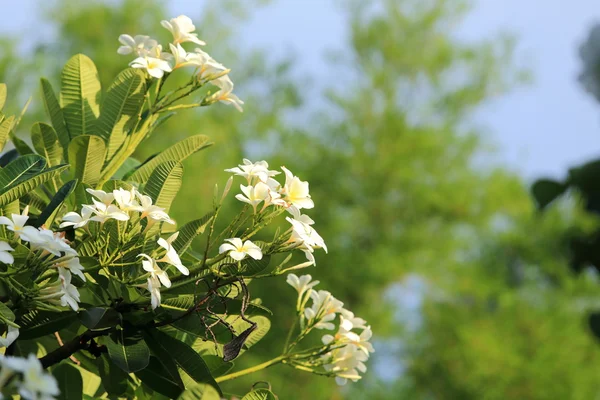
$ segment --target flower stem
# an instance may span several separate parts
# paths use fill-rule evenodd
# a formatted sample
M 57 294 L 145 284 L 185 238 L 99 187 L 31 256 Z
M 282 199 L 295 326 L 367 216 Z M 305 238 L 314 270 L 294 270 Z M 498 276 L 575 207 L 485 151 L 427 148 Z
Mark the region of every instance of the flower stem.
M 235 379 L 245 375 L 259 371 L 282 362 L 289 357 L 286 355 L 282 355 L 272 359 L 268 361 L 261 364 L 232 373 L 215 378 L 215 381 L 218 383 L 229 380 Z

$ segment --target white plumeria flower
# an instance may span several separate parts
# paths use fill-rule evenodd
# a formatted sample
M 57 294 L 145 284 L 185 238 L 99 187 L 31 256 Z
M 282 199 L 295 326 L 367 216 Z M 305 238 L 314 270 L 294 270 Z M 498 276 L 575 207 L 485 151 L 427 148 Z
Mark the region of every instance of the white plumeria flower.
M 226 243 L 222 244 L 219 248 L 219 252 L 220 254 L 228 252 L 228 256 L 232 258 L 237 261 L 241 261 L 248 256 L 256 260 L 260 260 L 263 256 L 261 248 L 247 239 L 243 244 L 241 238 L 231 238 L 229 239 L 225 239 Z
M 351 321 L 345 320 L 343 316 L 341 316 L 341 320 L 338 332 L 334 335 L 323 335 L 322 341 L 325 345 L 332 344 L 351 344 L 355 346 L 360 350 L 368 354 L 375 351 L 372 345 L 369 341 L 372 336 L 371 328 L 368 326 L 363 329 L 360 335 L 352 331 L 353 325 Z
M 243 163 L 234 168 L 226 169 L 225 172 L 229 172 L 242 177 L 246 178 L 249 184 L 254 178 L 258 178 L 262 182 L 267 183 L 268 186 L 274 190 L 276 190 L 276 186 L 279 185 L 278 182 L 268 179 L 271 177 L 281 173 L 277 171 L 269 170 L 268 163 L 264 160 L 254 163 L 249 160 L 244 158 Z
M 303 275 L 299 277 L 291 272 L 287 277 L 286 282 L 291 286 L 297 290 L 299 297 L 303 296 L 305 292 L 309 291 L 315 286 L 321 282 L 317 280 L 311 282 L 312 278 L 311 275 Z
M 132 61 L 129 65 L 133 68 L 137 68 L 146 69 L 149 75 L 153 77 L 158 79 L 163 77 L 165 72 L 171 72 L 172 68 L 167 61 L 160 58 L 145 56 L 147 57 L 139 57 Z
M 152 204 L 153 202 L 150 196 L 144 195 L 138 193 L 138 197 L 140 204 L 136 211 L 141 212 L 140 218 L 147 218 L 150 225 L 160 221 L 162 221 L 174 225 L 175 223 L 164 210 L 166 209 Z
M 336 314 L 340 312 L 343 308 L 343 303 L 335 298 L 330 292 L 322 290 L 317 291 L 313 290 L 309 294 L 313 302 L 312 307 L 304 309 L 304 315 L 314 328 L 331 330 L 335 329 L 335 325 L 331 322 L 335 319 Z
M 42 365 L 36 355 L 32 353 L 26 358 L 15 357 L 0 355 L 0 364 L 2 367 L 2 374 L 5 375 L 5 379 L 17 372 L 22 374 L 22 380 L 17 381 L 17 385 L 19 393 L 24 399 L 35 399 L 43 400 L 52 399 L 60 393 L 56 379 L 44 370 Z
M 314 207 L 314 203 L 309 194 L 309 186 L 308 182 L 301 181 L 298 177 L 294 176 L 287 168 L 283 167 L 282 168 L 286 176 L 286 181 L 282 192 L 285 194 L 285 199 L 290 205 L 290 207 L 294 207 L 298 209 L 310 209 Z
M 0 262 L 7 264 L 12 264 L 14 263 L 14 259 L 13 255 L 9 252 L 15 251 L 14 250 L 7 242 L 1 241 L 0 242 Z
M 158 265 L 156 260 L 147 255 L 142 253 L 137 256 L 146 258 L 142 262 L 142 266 L 145 271 L 150 272 L 152 280 L 158 279 L 165 287 L 171 287 L 171 282 L 166 272 L 161 269 Z
M 133 37 L 127 34 L 123 34 L 119 36 L 119 42 L 123 45 L 118 48 L 117 53 L 123 55 L 134 54 L 141 57 L 147 56 L 149 54 L 158 46 L 158 42 L 148 36 L 142 35 L 137 35 Z
M 127 190 L 120 188 L 113 191 L 113 195 L 116 202 L 118 206 L 121 210 L 126 212 L 138 210 L 140 206 L 136 199 L 137 192 L 135 188 L 130 189 L 132 190 Z
M 114 196 L 113 193 L 108 193 L 102 190 L 95 190 L 87 187 L 86 191 L 90 194 L 95 197 L 101 202 L 107 206 L 111 204 L 114 200 Z
M 183 265 L 175 249 L 171 244 L 175 241 L 179 234 L 179 232 L 176 232 L 166 239 L 159 238 L 157 242 L 160 246 L 166 250 L 165 256 L 157 261 L 160 262 L 164 262 L 174 266 L 184 275 L 189 275 L 189 269 Z
M 204 63 L 199 64 L 199 57 L 194 53 L 188 53 L 178 42 L 176 45 L 170 44 L 169 45 L 172 54 L 173 70 L 179 68 L 187 66 L 200 66 Z
M 348 323 L 352 325 L 352 328 L 351 328 L 347 330 L 354 329 L 363 329 L 367 328 L 366 322 L 363 318 L 355 317 L 354 313 L 346 309 L 342 309 L 341 312 L 341 317 L 343 317 L 342 323 Z
M 113 204 L 107 205 L 94 199 L 92 199 L 94 203 L 93 207 L 89 205 L 84 205 L 83 208 L 87 208 L 93 212 L 94 216 L 90 218 L 91 221 L 95 221 L 103 223 L 111 219 L 115 219 L 119 221 L 126 221 L 130 218 L 128 214 L 117 207 Z
M 232 93 L 234 86 L 231 80 L 228 75 L 224 75 L 220 77 L 212 80 L 209 82 L 221 89 L 211 96 L 211 100 L 223 102 L 223 103 L 233 105 L 239 112 L 243 112 L 242 106 L 244 103 L 238 96 Z
M 255 186 L 250 185 L 246 186 L 240 184 L 240 188 L 243 194 L 238 194 L 234 197 L 238 200 L 249 204 L 253 207 L 254 213 L 256 213 L 257 205 L 264 201 L 268 202 L 270 198 L 270 190 L 269 186 L 262 182 L 258 182 Z
M 206 43 L 198 38 L 196 33 L 192 33 L 196 28 L 190 18 L 184 15 L 181 15 L 168 21 L 166 20 L 161 21 L 161 25 L 172 33 L 173 37 L 173 43 L 177 44 L 187 42 L 191 42 L 195 43 L 199 45 L 205 45 Z
M 341 348 L 337 349 L 323 356 L 323 360 L 330 362 L 323 367 L 328 371 L 334 372 L 336 375 L 336 382 L 340 385 L 344 385 L 349 380 L 355 382 L 361 379 L 360 372 L 365 373 L 367 369 L 364 363 L 368 359 L 368 355 L 361 351 L 355 345 L 347 345 Z
M 91 215 L 92 216 L 93 212 L 92 208 L 87 207 L 83 207 L 80 214 L 73 212 L 69 212 L 64 215 L 62 219 L 63 222 L 59 225 L 60 228 L 71 227 L 75 229 L 85 226 L 90 220 Z
M 0 337 L 0 347 L 7 347 L 11 345 L 18 337 L 20 332 L 19 333 L 19 329 L 14 327 L 14 326 L 9 325 L 7 329 L 6 336 L 7 337 Z
M 26 206 L 21 214 L 11 214 L 11 219 L 4 216 L 0 216 L 0 225 L 6 225 L 7 230 L 14 231 L 15 237 L 19 237 L 20 232 L 24 227 L 26 223 L 29 218 L 28 215 L 29 206 Z
M 80 261 L 78 257 L 74 257 L 69 259 L 58 264 L 57 263 L 57 267 L 60 267 L 68 269 L 71 273 L 76 275 L 81 279 L 86 282 L 86 278 L 84 274 L 83 275 L 84 268 L 80 263 Z
M 29 226 L 24 227 L 20 236 L 22 240 L 29 242 L 32 250 L 42 249 L 44 252 L 53 254 L 59 257 L 64 253 L 64 255 L 77 255 L 77 253 L 69 244 L 65 238 L 63 233 L 54 233 L 53 231 L 43 228 L 36 228 Z
M 44 300 L 56 305 L 69 306 L 76 312 L 79 308 L 78 303 L 80 300 L 80 296 L 76 287 L 71 284 L 72 275 L 68 269 L 60 267 L 58 267 L 59 277 L 56 281 L 40 290 L 40 296 L 37 297 L 38 300 Z
M 156 309 L 161 304 L 160 281 L 156 277 L 152 278 L 153 277 L 148 277 L 147 284 L 147 289 L 151 295 L 151 303 L 152 309 Z
M 323 248 L 327 254 L 327 247 L 323 239 L 312 226 L 308 224 L 314 222 L 313 220 L 303 214 L 299 219 L 286 217 L 286 220 L 292 224 L 292 231 L 291 240 L 297 243 L 301 243 L 313 249 Z
M 60 301 L 62 306 L 70 306 L 76 312 L 79 308 L 78 304 L 80 301 L 80 296 L 77 288 L 73 285 L 71 283 L 72 276 L 69 270 L 64 268 L 59 267 L 59 278 L 61 282 L 61 295 Z

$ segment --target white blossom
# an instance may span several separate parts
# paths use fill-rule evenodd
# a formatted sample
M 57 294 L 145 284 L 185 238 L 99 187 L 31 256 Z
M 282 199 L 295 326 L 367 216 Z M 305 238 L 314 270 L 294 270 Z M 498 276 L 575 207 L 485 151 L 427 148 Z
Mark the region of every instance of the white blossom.
M 263 160 L 258 162 L 254 163 L 249 160 L 244 158 L 243 163 L 234 168 L 226 169 L 225 172 L 229 172 L 235 175 L 241 176 L 247 179 L 248 183 L 252 182 L 253 178 L 258 178 L 260 181 L 268 184 L 269 178 L 278 174 L 281 172 L 270 170 L 267 162 Z
M 14 259 L 13 255 L 9 252 L 15 251 L 14 250 L 7 242 L 1 241 L 0 242 L 0 262 L 7 264 L 12 264 L 14 263 Z
M 4 216 L 0 216 L 0 225 L 5 225 L 7 229 L 14 232 L 15 237 L 19 237 L 20 233 L 24 227 L 28 219 L 29 219 L 28 214 L 29 206 L 26 206 L 21 214 L 11 214 L 11 219 Z
M 226 243 L 222 244 L 219 248 L 219 253 L 221 254 L 227 252 L 229 256 L 235 260 L 240 261 L 249 256 L 254 259 L 259 260 L 263 258 L 262 249 L 247 239 L 243 244 L 241 238 L 231 238 L 229 239 L 225 239 Z
M 95 190 L 87 187 L 86 191 L 90 194 L 95 197 L 101 202 L 107 206 L 109 206 L 114 200 L 114 196 L 112 192 L 108 193 L 102 190 Z
M 15 326 L 8 325 L 6 335 L 5 337 L 0 337 L 0 347 L 7 347 L 11 345 L 18 337 L 20 332 L 18 328 L 14 327 Z
M 189 269 L 183 265 L 178 254 L 172 244 L 175 241 L 179 234 L 179 232 L 176 232 L 166 239 L 159 238 L 157 242 L 160 246 L 166 250 L 166 254 L 160 259 L 156 261 L 160 262 L 164 262 L 174 266 L 184 275 L 189 275 Z
M 311 282 L 313 276 L 306 274 L 308 275 L 303 275 L 299 277 L 291 272 L 287 277 L 286 282 L 298 291 L 298 296 L 301 297 L 303 296 L 305 292 L 309 291 L 320 282 L 316 280 Z
M 142 35 L 137 35 L 133 37 L 127 34 L 123 34 L 119 36 L 119 42 L 122 44 L 117 51 L 121 55 L 135 54 L 139 57 L 144 57 L 148 55 L 158 46 L 158 42 L 148 36 Z
M 132 61 L 129 65 L 133 68 L 137 68 L 146 69 L 149 75 L 153 77 L 158 79 L 163 77 L 165 72 L 171 72 L 172 69 L 167 60 L 155 57 L 146 56 L 144 57 L 139 57 Z
M 151 303 L 152 309 L 156 309 L 161 304 L 160 281 L 155 277 L 148 277 L 147 284 L 147 289 L 151 295 Z
M 80 214 L 73 212 L 69 212 L 64 215 L 62 219 L 63 222 L 59 225 L 61 229 L 70 226 L 76 229 L 85 226 L 89 222 L 93 212 L 92 208 L 88 207 L 83 207 Z
M 356 382 L 361 378 L 360 373 L 365 373 L 367 369 L 366 365 L 363 363 L 368 360 L 368 355 L 353 345 L 347 345 L 337 349 L 323 356 L 323 359 L 329 363 L 324 365 L 325 369 L 336 374 L 336 382 L 340 385 L 344 385 L 349 380 Z
M 343 303 L 335 298 L 330 292 L 323 290 L 316 291 L 312 290 L 309 295 L 313 301 L 312 305 L 304 310 L 304 316 L 314 328 L 331 330 L 335 329 L 335 325 L 331 322 L 335 319 L 336 314 L 341 312 L 343 308 Z
M 120 221 L 126 221 L 130 218 L 128 214 L 120 209 L 114 204 L 107 205 L 105 203 L 92 199 L 94 205 L 85 205 L 82 207 L 91 210 L 94 216 L 90 218 L 91 221 L 95 221 L 103 223 L 110 219 L 114 219 Z
M 215 101 L 219 101 L 229 105 L 233 105 L 239 112 L 243 112 L 242 106 L 244 103 L 238 96 L 232 93 L 234 86 L 231 80 L 228 75 L 224 75 L 220 77 L 212 80 L 209 82 L 221 89 L 215 93 L 211 96 L 211 100 Z
M 308 182 L 302 181 L 291 173 L 287 168 L 283 167 L 282 168 L 286 176 L 286 179 L 284 187 L 282 191 L 285 196 L 285 200 L 290 204 L 290 208 L 294 207 L 297 209 L 310 209 L 314 207 L 314 203 L 309 194 L 309 186 Z
M 86 281 L 86 278 L 84 274 L 83 275 L 84 268 L 81 264 L 79 259 L 78 257 L 74 257 L 69 259 L 58 264 L 57 263 L 57 267 L 61 267 L 67 269 L 73 274 L 77 275 L 78 277 L 84 281 Z
M 130 190 L 126 190 L 122 188 L 118 188 L 120 189 L 113 190 L 113 196 L 120 210 L 127 212 L 132 211 L 138 210 L 140 206 L 136 199 L 137 195 L 137 191 L 134 187 Z
M 150 225 L 160 221 L 166 222 L 173 225 L 175 223 L 164 210 L 164 208 L 154 205 L 152 200 L 149 196 L 140 194 L 138 192 L 138 197 L 140 204 L 136 211 L 141 212 L 140 218 L 147 218 Z
M 165 28 L 170 31 L 173 36 L 173 43 L 175 44 L 187 42 L 191 42 L 195 43 L 199 45 L 205 45 L 205 42 L 199 39 L 196 33 L 193 33 L 196 29 L 191 19 L 185 15 L 181 15 L 168 21 L 166 20 L 161 21 L 161 25 Z
M 156 260 L 151 257 L 143 253 L 137 256 L 146 258 L 142 262 L 142 266 L 144 270 L 150 273 L 152 279 L 160 281 L 160 283 L 153 286 L 159 287 L 161 282 L 166 287 L 171 287 L 171 282 L 166 272 L 161 269 L 158 265 Z
M 17 380 L 18 393 L 25 399 L 35 399 L 44 400 L 51 399 L 60 393 L 56 379 L 44 370 L 41 363 L 33 352 L 26 359 L 24 358 L 0 355 L 0 366 L 2 366 L 2 373 L 5 377 L 9 377 L 16 372 L 22 374 L 22 379 Z

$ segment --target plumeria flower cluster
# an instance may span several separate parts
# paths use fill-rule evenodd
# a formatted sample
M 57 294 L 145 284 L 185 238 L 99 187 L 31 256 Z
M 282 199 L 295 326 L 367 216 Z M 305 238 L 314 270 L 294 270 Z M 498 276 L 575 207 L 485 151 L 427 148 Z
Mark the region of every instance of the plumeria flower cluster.
M 0 225 L 4 225 L 8 231 L 12 232 L 14 241 L 29 245 L 30 250 L 36 254 L 36 258 L 40 260 L 51 268 L 56 268 L 58 273 L 58 279 L 52 283 L 45 282 L 42 286 L 36 299 L 53 305 L 68 306 L 78 311 L 79 295 L 78 289 L 71 283 L 73 273 L 83 281 L 86 279 L 76 250 L 71 247 L 69 241 L 65 238 L 64 233 L 54 232 L 44 227 L 37 228 L 30 225 L 26 225 L 29 219 L 27 206 L 20 214 L 11 214 L 11 218 L 0 216 Z M 14 264 L 14 258 L 11 253 L 13 249 L 8 242 L 0 242 L 0 261 L 6 264 Z M 0 341 L 1 344 L 10 345 L 18 336 L 18 331 L 9 326 L 6 341 Z
M 168 20 L 162 20 L 161 25 L 171 32 L 173 40 L 168 46 L 168 51 L 163 51 L 163 46 L 151 37 L 143 35 L 132 36 L 125 34 L 120 35 L 119 40 L 121 44 L 117 51 L 120 55 L 133 55 L 137 58 L 130 62 L 130 67 L 145 69 L 151 77 L 159 79 L 177 69 L 190 66 L 195 69 L 195 74 L 199 81 L 208 82 L 220 89 L 207 99 L 206 103 L 210 104 L 217 101 L 232 105 L 241 112 L 243 103 L 233 92 L 234 85 L 228 75 L 229 70 L 197 46 L 193 51 L 189 52 L 181 45 L 185 43 L 192 43 L 198 46 L 202 46 L 206 43 L 199 39 L 195 32 L 196 28 L 191 19 L 184 15 Z
M 285 175 L 285 184 L 280 184 L 274 177 L 282 172 L 269 169 L 267 161 L 259 161 L 254 163 L 245 158 L 238 167 L 224 170 L 238 176 L 243 177 L 248 185 L 240 184 L 241 193 L 235 196 L 238 200 L 251 205 L 255 213 L 263 213 L 270 207 L 286 209 L 292 216 L 285 219 L 291 224 L 291 234 L 288 242 L 291 248 L 297 248 L 303 251 L 308 261 L 305 265 L 316 265 L 316 261 L 313 253 L 315 249 L 323 248 L 327 253 L 327 247 L 323 239 L 312 226 L 314 222 L 309 216 L 302 214 L 300 210 L 314 208 L 314 203 L 309 193 L 309 184 L 296 176 L 285 167 L 280 167 Z
M 51 399 L 60 394 L 59 387 L 55 378 L 49 373 L 44 370 L 41 363 L 34 354 L 30 354 L 27 358 L 0 355 L 0 391 L 9 385 L 14 386 L 21 397 L 25 399 L 41 399 L 39 400 Z
M 325 334 L 322 338 L 322 342 L 326 347 L 327 351 L 319 356 L 313 365 L 322 365 L 326 371 L 335 375 L 337 384 L 343 385 L 349 380 L 356 382 L 361 378 L 360 373 L 365 373 L 367 369 L 365 363 L 374 349 L 370 341 L 373 332 L 364 319 L 356 317 L 352 312 L 344 308 L 342 302 L 337 299 L 328 291 L 312 289 L 320 282 L 312 280 L 311 275 L 304 275 L 299 277 L 291 273 L 287 277 L 287 283 L 296 289 L 298 293 L 297 310 L 299 314 L 301 331 L 300 338 L 304 336 L 313 329 L 336 330 L 335 320 L 340 320 L 335 334 Z
M 149 196 L 141 194 L 134 186 L 129 190 L 119 188 L 107 193 L 103 190 L 85 189 L 94 197 L 92 200 L 93 204 L 82 206 L 81 213 L 69 212 L 63 216 L 60 228 L 73 227 L 74 229 L 86 226 L 90 221 L 94 221 L 102 223 L 112 219 L 119 221 L 128 221 L 134 214 L 139 216 L 140 219 L 146 219 L 147 223 L 146 230 L 158 222 L 165 222 L 169 224 L 176 224 L 162 208 L 154 205 L 152 200 Z

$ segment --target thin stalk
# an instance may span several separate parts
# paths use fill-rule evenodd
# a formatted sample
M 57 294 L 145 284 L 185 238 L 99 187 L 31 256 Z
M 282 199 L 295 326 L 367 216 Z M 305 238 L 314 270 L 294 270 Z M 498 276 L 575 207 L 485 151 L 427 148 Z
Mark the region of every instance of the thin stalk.
M 264 369 L 277 364 L 281 363 L 288 358 L 288 356 L 282 355 L 272 359 L 268 361 L 258 365 L 251 367 L 229 374 L 225 375 L 215 378 L 215 381 L 218 383 L 238 378 Z

